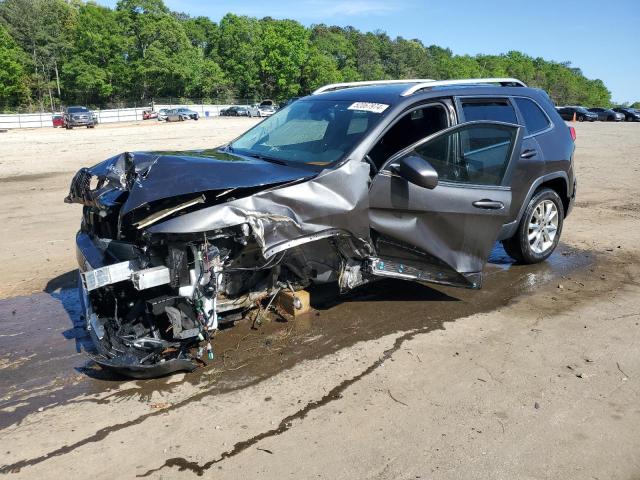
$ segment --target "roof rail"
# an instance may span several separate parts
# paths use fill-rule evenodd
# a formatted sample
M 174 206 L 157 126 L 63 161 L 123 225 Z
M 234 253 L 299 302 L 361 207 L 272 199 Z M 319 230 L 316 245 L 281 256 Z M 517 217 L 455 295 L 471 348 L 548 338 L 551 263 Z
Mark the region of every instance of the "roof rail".
M 329 84 L 321 87 L 312 92 L 312 95 L 316 95 L 324 92 L 348 88 L 366 86 L 412 83 L 419 84 L 424 84 L 428 82 L 434 82 L 434 80 L 428 79 L 405 79 L 403 80 L 382 80 L 366 81 L 348 82 Z
M 499 84 L 502 86 L 511 86 L 526 87 L 527 85 L 520 80 L 513 78 L 477 78 L 475 79 L 461 79 L 453 80 L 427 81 L 413 85 L 401 93 L 401 96 L 406 97 L 426 88 L 441 86 L 468 85 L 481 84 Z

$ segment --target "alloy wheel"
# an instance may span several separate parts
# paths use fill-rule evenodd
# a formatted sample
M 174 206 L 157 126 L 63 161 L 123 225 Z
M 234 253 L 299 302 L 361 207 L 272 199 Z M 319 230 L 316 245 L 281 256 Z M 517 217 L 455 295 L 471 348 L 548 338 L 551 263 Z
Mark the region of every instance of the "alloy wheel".
M 555 238 L 558 231 L 558 209 L 555 203 L 550 200 L 543 200 L 535 207 L 529 220 L 528 229 L 528 239 L 531 250 L 538 255 L 543 254 L 549 249 L 553 247 Z

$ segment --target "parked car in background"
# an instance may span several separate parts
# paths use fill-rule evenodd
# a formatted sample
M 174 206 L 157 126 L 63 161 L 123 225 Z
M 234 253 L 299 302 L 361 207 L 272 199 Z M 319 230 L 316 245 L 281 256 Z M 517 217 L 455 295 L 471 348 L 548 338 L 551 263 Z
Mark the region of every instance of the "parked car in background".
M 328 85 L 281 110 L 224 147 L 186 152 L 124 152 L 89 168 L 83 168 L 74 176 L 66 202 L 84 205 L 76 245 L 80 272 L 79 292 L 85 321 L 97 351 L 91 358 L 102 366 L 136 378 L 166 375 L 179 370 L 194 370 L 204 355 L 214 358 L 210 338 L 223 325 L 229 326 L 249 310 L 272 300 L 282 291 L 295 291 L 332 282 L 334 291 L 344 293 L 385 277 L 478 289 L 482 286 L 483 268 L 497 240 L 501 240 L 508 255 L 525 265 L 544 261 L 554 252 L 575 198 L 574 150 L 575 130 L 563 122 L 546 92 L 509 78 L 446 81 L 404 80 Z
M 170 109 L 165 111 L 163 116 L 165 121 L 170 122 L 184 121 L 190 119 L 195 120 L 199 120 L 199 114 L 192 110 L 185 108 L 178 108 L 176 109 Z
M 157 115 L 157 120 L 160 121 L 166 121 L 168 109 L 159 109 Z
M 623 115 L 624 115 L 624 120 L 627 121 L 640 121 L 640 111 L 630 108 L 620 107 L 616 107 L 618 108 L 613 108 L 612 110 Z
M 624 121 L 625 117 L 624 114 L 618 113 L 611 109 L 607 109 L 598 107 L 594 107 L 587 110 L 597 115 L 599 121 Z
M 258 117 L 262 116 L 260 111 L 259 104 L 252 104 L 254 105 L 247 106 L 247 107 L 249 111 L 249 116 L 252 117 Z
M 199 114 L 195 111 L 185 107 L 181 107 L 177 109 L 178 114 L 182 117 L 183 120 L 189 120 L 187 119 L 196 120 L 196 122 L 199 118 Z
M 67 129 L 72 129 L 75 127 L 79 127 L 83 126 L 87 128 L 94 128 L 97 123 L 97 116 L 87 108 L 83 106 L 74 106 L 65 108 L 63 115 L 63 126 Z
M 166 109 L 164 117 L 164 121 L 169 122 L 174 122 L 181 121 L 185 120 L 179 115 L 177 109 Z
M 153 119 L 158 118 L 158 112 L 156 112 L 152 110 L 145 110 L 142 115 L 142 119 L 145 120 Z
M 258 116 L 258 114 L 254 115 L 249 107 L 245 106 L 232 106 L 228 108 L 221 111 L 220 114 L 222 116 L 245 116 L 247 117 Z
M 263 117 L 267 117 L 272 115 L 278 110 L 272 105 L 265 105 L 259 107 L 259 112 L 260 112 L 259 116 Z
M 571 121 L 575 118 L 578 122 L 588 121 L 592 122 L 597 120 L 598 116 L 596 113 L 588 111 L 586 108 L 579 106 L 567 106 L 565 107 L 561 107 L 557 109 L 562 119 Z
M 57 114 L 53 114 L 52 117 L 52 123 L 54 128 L 60 127 L 64 127 L 64 122 L 63 113 L 59 113 Z

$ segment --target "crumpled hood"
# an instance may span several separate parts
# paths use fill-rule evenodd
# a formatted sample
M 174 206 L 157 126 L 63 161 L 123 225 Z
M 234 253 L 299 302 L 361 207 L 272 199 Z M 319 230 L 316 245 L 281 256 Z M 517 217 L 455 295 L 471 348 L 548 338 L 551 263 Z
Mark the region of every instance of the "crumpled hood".
M 107 181 L 118 189 L 129 192 L 128 197 L 120 213 L 125 214 L 149 202 L 181 195 L 211 191 L 274 185 L 313 177 L 318 173 L 309 169 L 280 165 L 215 149 L 179 152 L 127 152 L 110 158 L 88 169 L 89 173 Z

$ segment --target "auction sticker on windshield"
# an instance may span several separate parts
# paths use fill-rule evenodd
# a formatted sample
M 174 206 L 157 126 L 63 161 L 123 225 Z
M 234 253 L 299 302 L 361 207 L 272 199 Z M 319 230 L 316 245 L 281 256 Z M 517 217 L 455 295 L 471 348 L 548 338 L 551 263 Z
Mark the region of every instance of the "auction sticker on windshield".
M 355 102 L 349 106 L 347 110 L 354 110 L 371 112 L 376 113 L 381 113 L 385 111 L 390 105 L 378 103 L 364 102 Z

